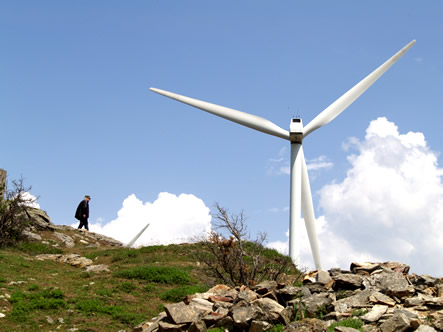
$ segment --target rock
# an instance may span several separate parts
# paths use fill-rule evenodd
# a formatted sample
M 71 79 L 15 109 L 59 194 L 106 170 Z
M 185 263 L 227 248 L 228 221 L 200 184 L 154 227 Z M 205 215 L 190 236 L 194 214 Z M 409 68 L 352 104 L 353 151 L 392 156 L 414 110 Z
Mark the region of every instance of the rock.
M 319 270 L 316 276 L 316 282 L 317 282 L 323 285 L 328 285 L 331 281 L 332 279 L 330 275 L 327 271 L 321 270 Z
M 405 314 L 400 313 L 394 315 L 379 326 L 382 332 L 401 332 L 405 331 L 409 328 L 410 324 L 410 320 L 409 319 Z
M 249 332 L 261 332 L 266 331 L 272 328 L 272 324 L 269 323 L 265 321 L 261 321 L 253 320 L 248 331 Z
M 189 308 L 202 315 L 207 314 L 213 311 L 213 303 L 207 300 L 199 298 L 193 298 L 189 304 Z
M 107 265 L 103 264 L 99 264 L 101 265 L 91 265 L 86 267 L 86 272 L 96 272 L 94 273 L 103 272 L 110 272 L 110 271 Z
M 384 304 L 392 307 L 393 306 L 396 304 L 396 301 L 395 301 L 391 298 L 388 296 L 381 293 L 377 291 L 378 292 L 374 292 L 369 296 L 369 300 L 371 303 L 378 304 Z
M 27 239 L 36 241 L 40 241 L 42 240 L 41 236 L 37 234 L 27 230 L 25 230 L 21 233 L 23 233 Z
M 419 296 L 414 297 L 405 299 L 404 304 L 405 307 L 411 307 L 420 306 L 424 304 L 424 299 L 421 297 Z
M 353 272 L 344 271 L 337 269 L 327 271 L 315 271 L 308 274 L 303 287 L 266 282 L 259 284 L 251 289 L 244 286 L 235 288 L 224 285 L 217 285 L 205 293 L 194 294 L 186 297 L 186 302 L 166 306 L 163 318 L 158 317 L 140 330 L 144 332 L 169 331 L 204 331 L 219 327 L 233 331 L 247 331 L 256 332 L 267 331 L 278 323 L 283 325 L 283 331 L 326 331 L 329 326 L 336 321 L 360 315 L 362 309 L 368 311 L 360 317 L 364 323 L 362 330 L 366 332 L 410 331 L 417 330 L 422 332 L 443 330 L 443 297 L 437 295 L 443 292 L 442 279 L 427 276 L 405 275 L 410 268 L 405 264 L 387 262 L 352 265 Z M 357 331 L 347 327 L 336 327 L 334 331 Z M 298 321 L 290 323 L 296 314 Z
M 36 256 L 36 259 L 41 260 L 52 260 L 58 262 L 69 264 L 73 266 L 79 267 L 82 268 L 93 264 L 92 260 L 86 258 L 76 254 L 63 255 L 61 254 L 42 254 Z
M 304 300 L 305 309 L 308 316 L 312 318 L 316 317 L 321 314 L 326 310 L 327 310 L 332 303 L 331 299 L 327 293 L 319 293 L 321 294 L 316 294 L 312 295 Z
M 176 332 L 181 332 L 186 325 L 187 324 L 172 324 L 167 322 L 161 321 L 160 321 L 158 325 L 159 325 L 159 331 Z
M 251 302 L 257 299 L 258 295 L 253 291 L 248 288 L 244 287 L 245 288 L 241 288 L 237 295 L 238 299 L 243 299 L 247 301 L 247 302 Z
M 202 320 L 206 323 L 206 325 L 210 326 L 215 324 L 222 319 L 228 316 L 228 311 L 224 311 L 226 312 L 210 312 L 204 316 L 203 316 Z
M 277 294 L 279 294 L 284 298 L 288 300 L 295 298 L 305 298 L 311 296 L 312 294 L 309 289 L 309 288 L 305 286 L 301 287 L 293 286 L 287 286 L 277 291 Z
M 255 292 L 258 294 L 262 295 L 276 290 L 278 285 L 276 281 L 263 281 L 254 287 Z
M 233 300 L 230 298 L 218 295 L 209 295 L 208 300 L 214 303 L 221 302 L 230 302 Z
M 360 275 L 354 274 L 339 274 L 334 276 L 333 277 L 333 278 L 335 282 L 334 289 L 348 289 L 352 290 L 356 289 L 361 288 L 363 280 L 363 279 Z
M 62 233 L 56 232 L 54 232 L 54 234 L 57 238 L 61 240 L 66 247 L 71 248 L 75 246 L 75 243 L 73 239 L 69 236 Z
M 327 327 L 325 323 L 321 320 L 317 319 L 313 318 L 315 319 L 307 319 L 300 321 L 293 322 L 283 328 L 282 332 L 322 332 L 327 331 Z
M 408 274 L 410 267 L 406 264 L 405 264 L 398 262 L 385 262 L 381 264 L 381 266 L 389 269 L 394 272 L 405 274 Z
M 339 300 L 334 303 L 334 307 L 344 304 L 350 308 L 358 308 L 365 307 L 369 305 L 369 297 L 372 293 L 372 291 L 370 290 L 364 290 L 362 291 L 358 291 L 353 295 Z
M 237 307 L 232 310 L 232 316 L 234 323 L 240 327 L 244 327 L 248 325 L 248 323 L 254 319 L 266 318 L 265 317 L 265 315 L 261 309 L 257 307 L 253 306 L 240 306 L 242 307 Z
M 350 270 L 354 273 L 358 273 L 365 274 L 369 275 L 370 274 L 377 269 L 381 268 L 379 263 L 351 263 Z
M 166 305 L 165 308 L 166 313 L 171 320 L 176 324 L 191 323 L 197 320 L 198 316 L 198 314 L 194 311 L 189 308 L 184 302 L 180 302 L 176 304 Z
M 288 317 L 283 317 L 285 316 L 284 312 L 285 308 L 277 302 L 271 299 L 267 298 L 263 298 L 255 301 L 254 304 L 255 305 L 262 309 L 262 310 L 267 316 L 269 320 L 270 318 L 272 322 L 273 321 L 277 322 L 282 319 L 286 324 L 290 322 Z
M 229 298 L 234 299 L 238 298 L 237 297 L 238 292 L 236 290 L 229 286 L 225 285 L 217 285 L 215 286 L 206 292 L 206 294 L 218 295 Z
M 419 332 L 432 332 L 436 331 L 433 327 L 426 325 L 421 325 L 414 331 Z
M 385 314 L 388 308 L 388 306 L 384 305 L 375 305 L 369 312 L 362 316 L 361 317 L 362 320 L 368 322 L 374 322 L 378 321 L 383 314 Z
M 50 222 L 50 219 L 46 212 L 42 210 L 37 208 L 33 208 L 29 207 L 26 211 L 28 217 L 30 221 L 30 226 L 34 228 L 35 230 L 40 231 L 44 231 L 48 230 L 50 231 L 54 231 L 55 229 L 54 225 Z
M 199 320 L 200 321 L 193 322 L 190 326 L 188 330 L 190 332 L 203 332 L 207 331 L 207 329 L 206 325 L 203 321 Z
M 379 287 L 381 292 L 389 296 L 393 296 L 401 298 L 406 297 L 412 296 L 415 292 L 414 286 L 411 286 L 406 278 L 402 273 L 396 272 L 383 272 L 375 276 L 375 283 L 377 287 Z

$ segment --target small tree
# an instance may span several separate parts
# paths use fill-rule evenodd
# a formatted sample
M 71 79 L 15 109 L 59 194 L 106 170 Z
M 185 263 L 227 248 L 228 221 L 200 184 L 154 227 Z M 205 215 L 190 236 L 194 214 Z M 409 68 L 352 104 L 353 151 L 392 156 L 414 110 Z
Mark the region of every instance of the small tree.
M 255 240 L 251 241 L 247 232 L 246 219 L 243 211 L 238 214 L 229 214 L 229 211 L 215 203 L 215 212 L 213 215 L 213 224 L 214 230 L 209 234 L 208 239 L 203 241 L 204 247 L 207 249 L 198 253 L 198 258 L 207 266 L 210 273 L 217 279 L 226 284 L 234 286 L 239 285 L 246 285 L 250 286 L 263 280 L 276 280 L 280 274 L 296 270 L 290 258 L 282 255 L 271 249 L 265 248 L 266 234 L 259 234 Z
M 27 210 L 29 206 L 35 203 L 36 199 L 31 197 L 27 194 L 31 187 L 25 189 L 23 177 L 18 180 L 12 180 L 12 190 L 8 189 L 7 184 L 4 189 L 5 199 L 0 199 L 0 247 L 4 247 L 12 245 L 21 240 L 24 239 L 23 231 L 29 222 Z

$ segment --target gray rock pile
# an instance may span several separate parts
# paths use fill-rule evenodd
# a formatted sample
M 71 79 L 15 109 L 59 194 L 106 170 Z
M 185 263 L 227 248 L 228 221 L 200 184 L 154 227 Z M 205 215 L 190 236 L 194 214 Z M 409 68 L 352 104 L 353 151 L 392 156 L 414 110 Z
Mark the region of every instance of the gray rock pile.
M 341 326 L 334 327 L 337 323 L 352 319 L 361 321 L 363 331 L 420 331 L 443 331 L 443 280 L 426 275 L 409 275 L 409 266 L 399 263 L 352 263 L 350 271 L 335 269 L 328 271 L 316 271 L 305 274 L 303 285 L 297 286 L 268 281 L 250 289 L 245 286 L 234 288 L 224 285 L 217 285 L 206 292 L 188 296 L 182 302 L 165 305 L 165 311 L 155 318 L 136 326 L 133 331 L 153 332 L 158 331 L 205 331 L 211 328 L 219 327 L 229 331 L 246 331 L 255 332 L 266 331 L 278 324 L 283 325 L 283 331 L 329 331 L 359 331 L 353 328 Z

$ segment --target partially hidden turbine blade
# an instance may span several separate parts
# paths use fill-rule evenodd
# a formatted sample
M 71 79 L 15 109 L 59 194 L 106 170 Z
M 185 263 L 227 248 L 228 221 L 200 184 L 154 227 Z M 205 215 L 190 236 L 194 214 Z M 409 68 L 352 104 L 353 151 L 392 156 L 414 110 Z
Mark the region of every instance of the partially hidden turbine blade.
M 330 122 L 342 112 L 360 96 L 364 92 L 405 53 L 415 44 L 416 40 L 413 40 L 370 74 L 324 110 L 316 117 L 304 128 L 303 135 L 305 137 L 312 132 Z
M 261 117 L 240 111 L 233 109 L 202 101 L 184 96 L 156 88 L 150 88 L 150 90 L 157 93 L 205 111 L 218 116 L 245 126 L 268 134 L 289 140 L 289 133 L 287 130 L 283 129 L 270 121 Z
M 129 242 L 124 246 L 126 247 L 132 247 L 134 244 L 138 239 L 144 232 L 150 224 L 149 222 L 147 225 L 143 227 L 141 231 Z
M 299 152 L 299 156 L 301 159 L 302 168 L 301 173 L 301 180 L 302 184 L 301 191 L 301 206 L 308 236 L 315 265 L 316 269 L 319 270 L 321 269 L 321 264 L 319 248 L 318 241 L 318 237 L 316 228 L 314 211 L 311 192 L 306 162 L 304 157 L 304 153 L 302 147 L 301 147 Z

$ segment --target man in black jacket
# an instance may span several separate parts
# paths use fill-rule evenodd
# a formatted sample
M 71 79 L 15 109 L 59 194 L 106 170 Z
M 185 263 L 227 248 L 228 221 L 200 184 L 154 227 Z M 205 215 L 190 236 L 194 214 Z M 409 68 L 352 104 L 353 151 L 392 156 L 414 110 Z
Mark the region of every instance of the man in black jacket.
M 89 230 L 88 226 L 89 210 L 89 206 L 90 196 L 86 195 L 84 199 L 80 202 L 78 206 L 75 214 L 75 218 L 79 220 L 80 222 L 78 229 L 80 229 L 84 226 L 86 230 Z

